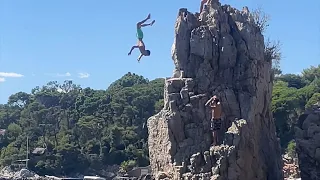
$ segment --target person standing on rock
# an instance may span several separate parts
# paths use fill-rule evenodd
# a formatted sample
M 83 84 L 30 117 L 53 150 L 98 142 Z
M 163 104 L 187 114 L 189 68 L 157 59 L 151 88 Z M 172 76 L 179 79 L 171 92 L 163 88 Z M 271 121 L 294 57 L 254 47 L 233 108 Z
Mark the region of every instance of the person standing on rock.
M 210 105 L 210 106 L 212 109 L 212 114 L 210 126 L 211 129 L 213 134 L 213 145 L 216 145 L 218 141 L 218 135 L 217 130 L 218 132 L 221 128 L 221 118 L 222 110 L 220 101 L 215 94 L 214 96 L 207 101 L 205 105 L 206 106 Z
M 145 24 L 144 24 L 147 20 L 151 18 L 151 16 L 152 15 L 148 14 L 147 18 L 142 21 L 138 22 L 136 26 L 137 30 L 137 35 L 138 41 L 137 45 L 133 46 L 128 54 L 129 55 L 131 55 L 132 51 L 136 48 L 139 48 L 141 54 L 140 55 L 137 60 L 138 60 L 139 63 L 142 56 L 150 56 L 150 50 L 146 50 L 145 47 L 145 45 L 143 41 L 143 31 L 141 29 L 142 27 L 151 26 L 155 23 L 155 21 L 154 19 L 151 23 Z

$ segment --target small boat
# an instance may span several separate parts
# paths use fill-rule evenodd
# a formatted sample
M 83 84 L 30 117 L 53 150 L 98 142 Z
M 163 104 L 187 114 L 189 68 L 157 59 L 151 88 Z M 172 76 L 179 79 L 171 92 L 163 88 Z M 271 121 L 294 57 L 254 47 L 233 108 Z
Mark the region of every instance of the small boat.
M 82 179 L 87 180 L 105 180 L 107 179 L 102 177 L 96 176 L 84 176 L 84 178 Z

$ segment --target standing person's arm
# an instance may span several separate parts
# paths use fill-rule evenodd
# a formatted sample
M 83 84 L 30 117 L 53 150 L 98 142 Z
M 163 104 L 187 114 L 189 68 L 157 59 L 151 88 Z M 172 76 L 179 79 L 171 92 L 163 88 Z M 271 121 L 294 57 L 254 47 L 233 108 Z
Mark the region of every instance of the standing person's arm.
M 212 97 L 206 102 L 205 106 L 206 106 L 211 102 L 213 98 Z

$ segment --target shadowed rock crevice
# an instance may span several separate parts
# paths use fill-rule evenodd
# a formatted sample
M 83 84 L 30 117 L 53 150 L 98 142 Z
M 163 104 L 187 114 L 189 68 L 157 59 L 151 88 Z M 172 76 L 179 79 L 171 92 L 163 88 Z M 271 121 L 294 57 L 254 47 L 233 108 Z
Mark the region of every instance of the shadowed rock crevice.
M 253 22 L 253 19 L 247 7 L 240 11 L 228 5 L 221 6 L 219 2 L 213 1 L 208 5 L 207 10 L 200 14 L 201 21 L 197 20 L 196 16 L 185 9 L 180 9 L 178 15 L 175 26 L 175 36 L 171 52 L 175 67 L 172 78 L 166 78 L 164 92 L 164 108 L 157 114 L 148 119 L 149 138 L 148 138 L 150 162 L 154 175 L 166 173 L 173 179 L 188 179 L 199 178 L 204 180 L 208 179 L 253 180 L 274 180 L 283 179 L 280 147 L 275 134 L 275 127 L 270 109 L 272 88 L 271 71 L 271 62 L 264 60 L 264 38 L 259 29 Z M 212 134 L 210 127 L 211 116 L 210 109 L 204 106 L 207 100 L 214 94 L 220 98 L 223 110 L 223 125 L 222 130 L 223 144 L 211 148 Z

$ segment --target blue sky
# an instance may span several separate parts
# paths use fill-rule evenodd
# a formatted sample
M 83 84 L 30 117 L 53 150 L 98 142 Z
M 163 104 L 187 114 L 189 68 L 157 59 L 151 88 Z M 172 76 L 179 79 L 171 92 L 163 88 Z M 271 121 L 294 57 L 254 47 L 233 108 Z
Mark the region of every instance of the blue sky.
M 33 0 L 0 0 L 0 103 L 6 103 L 9 96 L 19 91 L 29 92 L 36 86 L 41 86 L 52 80 L 60 82 L 67 79 L 72 79 L 75 83 L 85 87 L 90 87 L 96 89 L 106 89 L 109 84 L 128 72 L 133 72 L 150 79 L 171 76 L 173 68 L 170 52 L 174 34 L 174 25 L 179 7 L 184 7 L 193 13 L 199 10 L 200 0 L 166 0 L 158 1 L 136 0 L 124 0 L 119 2 L 108 0 L 57 0 L 53 1 Z M 282 52 L 284 57 L 281 63 L 281 67 L 284 73 L 297 73 L 310 66 L 320 64 L 320 23 L 319 19 L 320 5 L 320 0 L 299 1 L 253 0 L 223 0 L 222 4 L 226 3 L 240 9 L 247 5 L 250 9 L 260 7 L 271 16 L 270 26 L 266 35 L 275 40 L 280 40 L 282 44 Z M 134 51 L 130 57 L 127 54 L 131 46 L 136 43 L 135 30 L 135 24 L 146 17 L 149 12 L 156 21 L 153 27 L 144 28 L 146 47 L 151 50 L 151 56 L 142 59 L 141 63 L 137 63 L 138 52 Z

